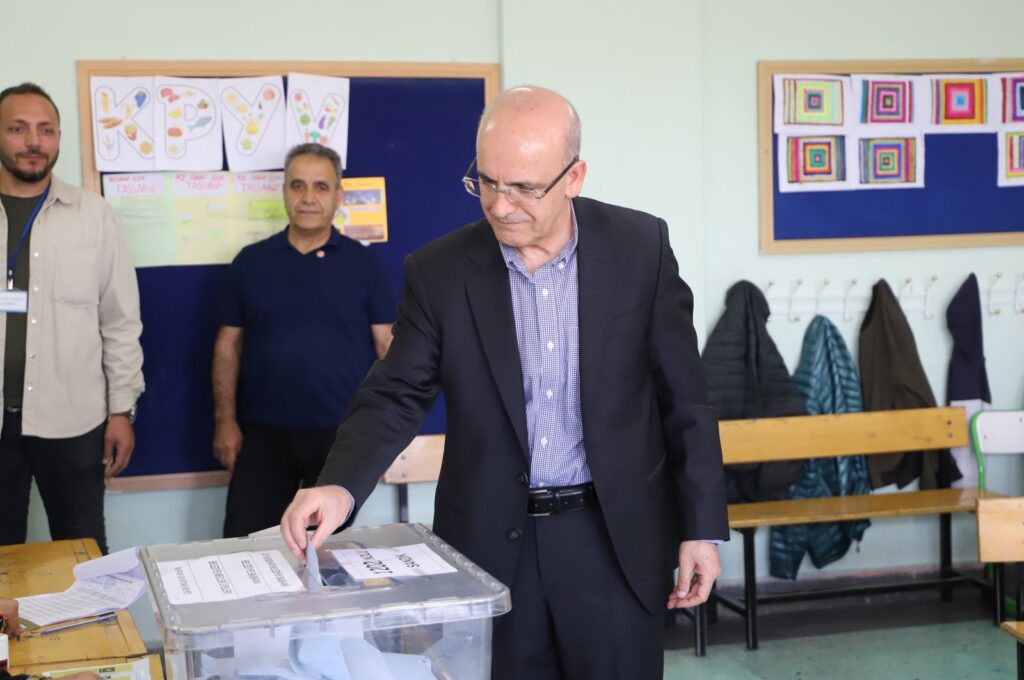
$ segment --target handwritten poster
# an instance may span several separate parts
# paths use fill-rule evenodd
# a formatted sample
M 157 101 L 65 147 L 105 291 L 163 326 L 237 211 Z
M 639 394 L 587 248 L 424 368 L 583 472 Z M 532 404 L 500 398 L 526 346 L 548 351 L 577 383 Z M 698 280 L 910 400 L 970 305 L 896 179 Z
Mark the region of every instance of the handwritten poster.
M 222 131 L 217 103 L 217 80 L 196 78 L 176 78 L 157 76 L 154 80 L 154 95 L 157 101 L 155 125 L 156 153 L 156 170 L 190 170 L 197 171 L 220 170 L 223 166 Z
M 284 101 L 285 93 L 283 79 L 279 76 L 264 77 L 219 79 L 218 83 L 226 154 L 229 169 L 233 171 L 245 171 L 279 169 L 283 167 L 286 152 L 285 135 L 286 108 Z
M 343 168 L 346 164 L 349 112 L 350 82 L 348 78 L 309 75 L 291 72 L 288 76 L 288 123 L 286 127 L 286 146 L 290 148 L 298 144 L 310 142 L 322 144 L 335 150 L 341 157 Z
M 229 263 L 243 246 L 263 239 L 283 229 L 288 222 L 282 199 L 283 173 L 174 172 L 156 173 L 114 174 L 103 177 L 104 195 L 121 216 L 136 267 L 214 264 Z
M 153 77 L 92 77 L 90 81 L 93 129 L 93 140 L 96 168 L 102 172 L 114 172 L 151 170 L 155 169 L 153 84 Z

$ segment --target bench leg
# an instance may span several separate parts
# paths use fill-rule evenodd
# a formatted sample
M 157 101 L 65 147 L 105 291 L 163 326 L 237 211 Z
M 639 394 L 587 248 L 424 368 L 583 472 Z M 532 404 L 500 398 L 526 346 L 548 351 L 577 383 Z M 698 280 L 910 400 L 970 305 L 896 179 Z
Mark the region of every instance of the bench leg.
M 743 529 L 744 569 L 744 576 L 747 649 L 754 650 L 758 648 L 757 612 L 756 577 L 756 562 L 754 548 L 754 538 L 756 529 Z
M 1016 607 L 1016 620 L 1020 621 L 1024 619 L 1024 563 L 1017 563 L 1016 566 L 1018 575 L 1016 591 L 1017 598 Z M 1024 644 L 1017 643 L 1017 668 L 1018 680 L 1024 680 Z
M 694 643 L 695 655 L 699 657 L 706 657 L 707 623 L 708 625 L 707 607 L 709 606 L 705 603 L 696 607 L 694 613 L 693 621 L 694 627 Z
M 707 606 L 707 620 L 708 624 L 713 625 L 718 622 L 718 602 L 714 595 L 714 594 L 717 589 L 717 580 L 712 586 L 712 595 L 708 600 L 706 604 Z
M 1004 562 L 991 565 L 993 581 L 992 583 L 993 611 L 994 623 L 998 626 L 1004 619 L 1004 587 L 1006 574 Z
M 399 522 L 406 523 L 409 521 L 408 496 L 408 489 L 407 484 L 398 484 L 398 500 Z
M 940 522 L 940 573 L 943 578 L 947 578 L 952 576 L 952 550 L 951 527 L 951 514 L 945 513 L 939 516 Z M 941 588 L 941 601 L 950 601 L 952 598 L 952 586 L 944 584 Z

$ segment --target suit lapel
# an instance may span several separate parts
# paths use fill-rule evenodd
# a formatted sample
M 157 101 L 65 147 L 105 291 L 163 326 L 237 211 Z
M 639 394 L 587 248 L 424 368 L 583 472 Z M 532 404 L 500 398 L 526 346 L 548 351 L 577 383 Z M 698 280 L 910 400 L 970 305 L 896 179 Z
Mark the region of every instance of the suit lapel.
M 512 423 L 524 455 L 529 455 L 522 373 L 507 267 L 501 256 L 501 251 L 486 222 L 481 222 L 482 238 L 478 239 L 470 256 L 481 268 L 466 280 L 467 297 L 485 356 L 503 404 Z
M 606 224 L 584 199 L 575 199 L 574 206 L 577 220 L 578 238 L 577 251 L 579 304 L 578 308 L 580 356 L 579 361 L 581 410 L 585 442 L 595 442 L 593 428 L 600 424 L 597 417 L 607 340 L 607 334 L 611 313 L 611 304 L 615 291 L 615 273 L 607 252 L 609 247 L 605 236 Z

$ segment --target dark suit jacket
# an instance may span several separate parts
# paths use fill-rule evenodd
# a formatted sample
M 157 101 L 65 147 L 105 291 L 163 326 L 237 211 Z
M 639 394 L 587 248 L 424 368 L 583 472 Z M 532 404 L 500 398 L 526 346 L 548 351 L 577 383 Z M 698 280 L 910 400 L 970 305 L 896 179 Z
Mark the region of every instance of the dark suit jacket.
M 574 199 L 578 231 L 580 393 L 585 448 L 598 498 L 618 561 L 638 598 L 652 612 L 664 609 L 679 539 L 727 539 L 728 530 L 717 416 L 708 405 L 692 319 L 692 293 L 679 276 L 664 222 L 650 215 L 585 199 Z M 480 220 L 419 249 L 405 260 L 405 284 L 392 344 L 384 360 L 377 362 L 356 394 L 318 483 L 345 485 L 360 506 L 375 487 L 380 474 L 409 443 L 440 388 L 444 389 L 447 413 L 445 450 L 435 498 L 434 531 L 502 582 L 512 583 L 520 549 L 519 533 L 527 522 L 529 456 L 523 385 L 507 267 L 489 224 Z

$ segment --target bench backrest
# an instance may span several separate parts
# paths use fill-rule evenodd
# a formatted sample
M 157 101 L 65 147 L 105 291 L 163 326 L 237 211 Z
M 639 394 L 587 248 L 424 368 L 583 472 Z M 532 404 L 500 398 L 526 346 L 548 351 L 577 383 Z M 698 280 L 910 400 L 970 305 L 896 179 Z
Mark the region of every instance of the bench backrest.
M 728 464 L 779 461 L 833 456 L 929 450 L 968 445 L 968 432 L 964 408 L 942 407 L 893 411 L 722 421 L 720 425 L 724 462 Z M 394 484 L 436 481 L 440 470 L 444 441 L 444 435 L 426 435 L 415 438 L 412 443 L 395 461 L 382 477 L 382 482 Z
M 1004 562 L 1024 562 L 1024 498 L 980 498 L 978 502 L 976 517 L 978 530 L 979 558 L 983 563 Z
M 917 409 L 724 421 L 720 423 L 724 464 L 767 462 L 860 454 L 867 455 L 908 451 L 934 450 L 967 445 L 969 440 L 965 410 L 959 406 Z

